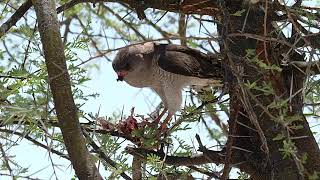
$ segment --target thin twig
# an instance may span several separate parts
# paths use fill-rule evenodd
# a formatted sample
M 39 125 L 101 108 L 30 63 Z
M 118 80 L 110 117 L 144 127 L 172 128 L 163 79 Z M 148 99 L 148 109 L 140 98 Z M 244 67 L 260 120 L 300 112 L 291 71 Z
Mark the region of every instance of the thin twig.
M 117 168 L 117 166 L 118 166 L 116 162 L 115 162 L 106 155 L 106 153 L 104 153 L 103 149 L 100 148 L 94 141 L 90 136 L 88 132 L 84 129 L 82 129 L 84 135 L 89 142 L 88 142 L 93 149 L 95 153 L 99 154 L 100 157 L 111 166 L 115 168 Z M 123 178 L 127 180 L 131 180 L 131 179 L 125 172 L 121 172 L 120 175 Z

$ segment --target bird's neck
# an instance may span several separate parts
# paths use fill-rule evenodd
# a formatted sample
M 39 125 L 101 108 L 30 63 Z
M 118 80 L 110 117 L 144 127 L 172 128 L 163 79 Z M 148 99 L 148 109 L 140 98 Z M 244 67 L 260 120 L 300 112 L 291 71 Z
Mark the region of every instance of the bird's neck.
M 152 73 L 149 73 L 151 72 L 145 70 L 145 71 L 130 72 L 125 78 L 124 78 L 127 83 L 132 86 L 140 88 L 146 87 L 150 87 L 150 86 L 152 82 Z

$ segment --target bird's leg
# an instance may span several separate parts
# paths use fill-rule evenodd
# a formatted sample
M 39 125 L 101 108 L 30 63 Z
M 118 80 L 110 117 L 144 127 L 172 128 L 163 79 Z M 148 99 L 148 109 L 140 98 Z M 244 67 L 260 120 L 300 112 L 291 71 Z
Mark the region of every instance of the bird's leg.
M 159 123 L 161 119 L 168 110 L 169 109 L 165 108 L 163 110 L 159 115 L 154 121 L 155 123 Z
M 155 138 L 160 139 L 161 136 L 167 133 L 167 125 L 171 119 L 174 114 L 175 113 L 173 113 L 169 111 L 168 114 L 163 123 L 161 123 L 160 127 L 157 132 L 155 136 Z
M 172 117 L 174 114 L 175 113 L 169 112 L 168 113 L 168 114 L 163 123 L 162 122 L 160 127 L 161 129 L 159 130 L 163 131 L 166 130 L 167 126 L 167 125 L 170 121 Z

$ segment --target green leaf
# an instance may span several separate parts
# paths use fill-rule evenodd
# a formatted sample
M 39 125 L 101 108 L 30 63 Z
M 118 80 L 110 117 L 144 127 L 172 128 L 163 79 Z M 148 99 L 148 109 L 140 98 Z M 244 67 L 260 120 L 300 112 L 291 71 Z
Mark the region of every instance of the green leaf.
M 308 179 L 311 180 L 318 180 L 320 178 L 319 175 L 320 173 L 316 171 L 314 171 L 313 174 L 308 176 Z
M 274 138 L 272 139 L 275 141 L 281 140 L 285 138 L 286 137 L 282 134 L 276 134 L 278 135 Z
M 230 15 L 235 16 L 242 16 L 242 15 L 246 10 L 247 9 L 243 9 L 241 10 L 236 12 Z

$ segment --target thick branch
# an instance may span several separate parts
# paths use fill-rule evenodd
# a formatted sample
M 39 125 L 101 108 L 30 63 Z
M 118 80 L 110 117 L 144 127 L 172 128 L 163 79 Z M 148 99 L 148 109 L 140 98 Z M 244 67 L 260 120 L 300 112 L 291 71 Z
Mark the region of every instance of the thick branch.
M 142 173 L 141 169 L 142 165 L 142 161 L 139 157 L 135 156 L 133 156 L 132 167 L 132 172 L 133 170 L 132 174 L 133 180 L 138 180 L 142 179 Z
M 311 72 L 313 75 L 320 74 L 320 61 L 304 62 L 306 61 L 293 61 L 288 64 L 296 68 L 301 72 L 305 73 L 309 73 L 311 70 Z
M 57 14 L 55 8 L 55 0 L 31 0 L 36 10 L 37 19 L 39 24 L 39 30 L 45 56 L 45 60 L 48 72 L 49 83 L 52 93 L 56 111 L 64 141 L 72 164 L 79 179 L 102 179 L 94 163 L 90 158 L 90 154 L 86 148 L 85 140 L 81 131 L 77 113 L 77 109 L 72 94 L 70 80 L 65 60 L 63 44 L 61 38 L 58 19 L 57 21 Z
M 174 156 L 166 155 L 162 152 L 138 148 L 127 147 L 126 150 L 128 153 L 141 158 L 142 159 L 146 159 L 148 153 L 149 154 L 153 154 L 158 156 L 163 160 L 164 158 L 164 163 L 169 164 L 167 165 L 182 166 L 189 166 L 200 165 L 210 163 L 220 164 L 224 163 L 224 159 L 225 157 L 221 151 L 214 151 L 208 150 L 202 154 L 200 155 L 185 157 Z
M 219 1 L 220 0 L 195 0 L 173 1 L 169 1 L 161 0 L 163 1 L 155 0 L 142 0 L 140 1 L 132 0 L 81 0 L 73 0 L 69 2 L 58 8 L 58 12 L 63 11 L 70 8 L 77 4 L 87 2 L 95 3 L 102 2 L 114 2 L 123 3 L 127 4 L 132 7 L 138 7 L 137 3 L 141 3 L 138 5 L 141 6 L 145 7 L 145 9 L 149 8 L 153 8 L 163 10 L 174 12 L 180 12 L 186 14 L 193 14 L 191 13 L 202 15 L 210 15 L 219 14 L 220 10 L 218 5 Z
M 92 132 L 100 134 L 108 134 L 112 136 L 119 137 L 132 142 L 136 142 L 136 139 L 129 134 L 126 134 L 116 130 L 107 130 L 99 128 L 93 128 L 87 125 L 91 124 L 89 123 L 80 123 L 81 127 L 82 128 L 87 131 L 90 132 Z M 18 120 L 14 120 L 9 123 L 4 123 L 7 121 L 0 119 L 0 127 L 4 127 L 3 126 L 16 124 L 19 125 L 29 125 L 31 126 L 36 125 L 40 128 L 42 129 L 43 128 L 43 124 L 39 122 L 42 121 L 46 123 L 46 125 L 50 125 L 49 126 L 61 128 L 61 124 L 55 121 L 52 121 L 44 119 L 38 120 L 27 120 L 22 122 Z M 17 119 L 21 118 L 22 117 L 18 116 L 17 117 L 13 117 Z

